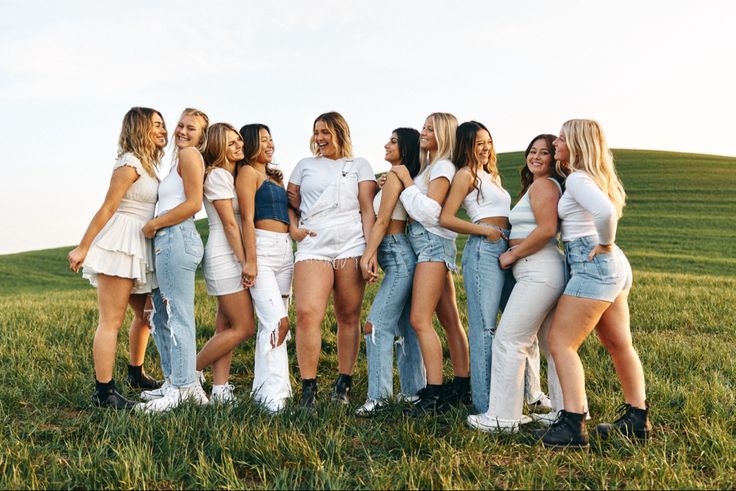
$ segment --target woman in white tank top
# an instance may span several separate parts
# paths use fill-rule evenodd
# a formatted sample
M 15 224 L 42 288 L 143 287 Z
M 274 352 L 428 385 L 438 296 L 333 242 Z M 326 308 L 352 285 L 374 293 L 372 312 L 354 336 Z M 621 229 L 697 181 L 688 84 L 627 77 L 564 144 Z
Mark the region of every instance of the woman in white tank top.
M 151 241 L 144 238 L 141 227 L 153 216 L 158 185 L 156 170 L 167 142 L 167 131 L 161 114 L 156 110 L 134 106 L 124 117 L 118 144 L 118 159 L 114 166 L 110 186 L 103 204 L 91 221 L 79 245 L 67 255 L 70 267 L 75 273 L 84 266 L 83 276 L 98 288 L 99 308 L 99 321 L 93 344 L 96 386 L 92 401 L 95 405 L 120 409 L 130 409 L 135 404 L 116 391 L 113 376 L 117 337 L 129 304 L 135 316 L 131 332 L 131 357 L 134 349 L 133 328 L 147 330 L 144 314 L 147 294 L 155 287 L 154 267 Z M 146 333 L 141 347 L 144 352 L 148 337 Z

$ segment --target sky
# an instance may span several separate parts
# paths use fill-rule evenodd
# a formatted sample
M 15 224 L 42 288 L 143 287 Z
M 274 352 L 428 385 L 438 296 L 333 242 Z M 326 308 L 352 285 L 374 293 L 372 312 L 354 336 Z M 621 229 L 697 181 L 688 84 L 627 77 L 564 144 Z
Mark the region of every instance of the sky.
M 730 1 L 515 1 L 371 1 L 333 0 L 249 2 L 241 1 L 72 1 L 0 0 L 0 144 L 4 179 L 0 179 L 0 254 L 77 244 L 103 199 L 109 183 L 122 117 L 132 105 L 158 108 L 172 131 L 183 108 L 196 107 L 208 113 L 211 122 L 227 121 L 237 127 L 256 121 L 270 125 L 276 146 L 275 159 L 287 175 L 299 159 L 308 156 L 312 121 L 318 114 L 336 109 L 350 124 L 355 154 L 368 158 L 376 172 L 386 170 L 383 147 L 393 129 L 402 125 L 420 128 L 427 114 L 437 111 L 452 112 L 461 121 L 476 119 L 490 128 L 498 152 L 522 150 L 535 134 L 558 131 L 564 120 L 581 117 L 599 120 L 612 147 L 679 151 L 736 156 L 735 34 L 736 2 Z M 169 151 L 162 164 L 164 175 L 170 166 Z

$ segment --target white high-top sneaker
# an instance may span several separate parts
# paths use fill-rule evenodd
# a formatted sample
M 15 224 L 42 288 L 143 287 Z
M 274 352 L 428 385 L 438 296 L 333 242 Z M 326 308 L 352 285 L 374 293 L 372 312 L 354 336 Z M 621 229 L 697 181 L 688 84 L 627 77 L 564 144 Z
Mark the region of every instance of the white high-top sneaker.
M 370 417 L 374 415 L 377 411 L 386 406 L 387 402 L 382 399 L 376 399 L 368 398 L 364 404 L 358 408 L 355 412 L 356 415 L 362 417 Z
M 553 411 L 552 403 L 550 399 L 546 394 L 542 394 L 536 401 L 526 404 L 531 412 L 539 413 L 543 413 Z
M 203 405 L 208 403 L 207 397 L 199 382 L 191 386 L 182 388 L 170 385 L 165 388 L 163 396 L 145 403 L 138 404 L 134 409 L 147 413 L 164 412 L 175 408 L 185 401 L 190 401 L 196 404 Z
M 161 387 L 154 389 L 141 392 L 140 396 L 142 400 L 147 401 L 151 401 L 163 397 L 165 388 L 171 385 L 170 379 L 167 377 Z
M 491 433 L 499 432 L 506 433 L 516 433 L 519 429 L 520 425 L 526 424 L 531 422 L 533 419 L 523 414 L 520 420 L 507 420 L 492 418 L 483 413 L 482 414 L 470 415 L 467 418 L 467 423 L 470 427 L 484 432 Z
M 213 385 L 210 400 L 211 403 L 234 403 L 237 399 L 234 394 L 234 386 L 228 383 L 227 384 L 217 385 Z

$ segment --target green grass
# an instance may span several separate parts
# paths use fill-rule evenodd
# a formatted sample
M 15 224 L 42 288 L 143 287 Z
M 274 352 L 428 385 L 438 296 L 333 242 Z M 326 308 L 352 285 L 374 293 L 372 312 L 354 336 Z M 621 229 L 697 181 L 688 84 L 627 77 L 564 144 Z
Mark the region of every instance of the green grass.
M 734 158 L 619 149 L 616 162 L 630 198 L 617 240 L 635 268 L 635 284 L 630 297 L 634 341 L 645 367 L 656 437 L 643 448 L 624 442 L 594 448 L 591 453 L 553 452 L 524 444 L 519 436 L 479 434 L 465 427 L 465 412 L 459 409 L 437 418 L 405 420 L 398 405 L 372 420 L 359 419 L 350 413 L 321 402 L 316 416 L 289 410 L 273 418 L 264 414 L 245 397 L 253 374 L 253 342 L 247 342 L 235 355 L 232 375 L 243 403 L 230 408 L 187 408 L 159 417 L 124 414 L 89 408 L 92 383 L 91 341 L 97 317 L 95 291 L 66 269 L 66 248 L 0 256 L 0 423 L 0 488 L 490 488 L 733 488 L 736 469 L 736 364 L 732 361 L 736 338 L 736 245 L 736 180 L 733 176 Z M 608 355 L 593 337 L 581 348 L 593 421 L 609 419 L 622 398 Z M 319 377 L 322 401 L 336 373 L 334 312 L 327 312 Z M 213 332 L 215 303 L 198 280 L 196 312 L 200 347 Z M 519 152 L 499 156 L 504 182 L 513 196 L 518 188 L 516 170 L 521 162 Z M 366 393 L 366 362 L 362 353 L 356 366 L 353 403 L 361 403 Z M 127 344 L 121 334 L 115 378 L 124 379 Z M 157 352 L 151 344 L 146 365 L 156 374 Z M 377 289 L 368 287 L 363 310 L 364 317 Z M 292 374 L 298 374 L 293 344 L 289 346 Z M 458 293 L 464 321 L 464 289 L 458 280 Z

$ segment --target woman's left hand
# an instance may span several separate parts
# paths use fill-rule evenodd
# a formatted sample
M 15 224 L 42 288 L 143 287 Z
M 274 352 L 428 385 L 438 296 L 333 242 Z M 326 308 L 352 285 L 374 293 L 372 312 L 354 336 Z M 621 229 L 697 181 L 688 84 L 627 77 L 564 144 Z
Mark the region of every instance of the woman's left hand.
M 256 280 L 257 272 L 257 266 L 255 262 L 249 262 L 244 263 L 242 270 L 243 287 L 250 288 L 254 286 Z
M 402 165 L 392 165 L 391 169 L 390 171 L 395 173 L 403 183 L 406 188 L 408 183 L 413 181 L 412 180 L 411 176 L 406 166 Z
M 508 269 L 516 262 L 518 258 L 512 250 L 508 250 L 502 254 L 499 258 L 499 262 L 502 269 Z
M 143 233 L 145 237 L 149 239 L 153 239 L 155 236 L 158 229 L 155 223 L 155 219 L 152 219 L 147 222 L 144 226 L 142 230 Z
M 613 252 L 613 243 L 605 245 L 598 244 L 594 247 L 589 254 L 588 259 L 591 262 L 595 256 L 599 254 L 607 254 Z

